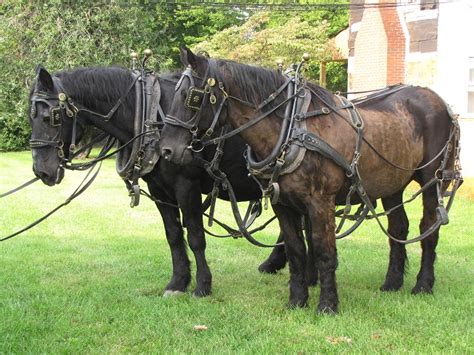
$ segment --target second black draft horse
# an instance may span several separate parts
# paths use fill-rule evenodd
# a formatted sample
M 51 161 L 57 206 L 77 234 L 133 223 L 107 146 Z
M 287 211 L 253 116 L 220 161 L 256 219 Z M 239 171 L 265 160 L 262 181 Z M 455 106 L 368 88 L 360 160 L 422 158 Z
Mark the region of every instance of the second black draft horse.
M 430 89 L 409 86 L 397 88 L 389 94 L 358 103 L 357 108 L 362 121 L 355 125 L 348 109 L 351 105 L 343 105 L 344 109 L 334 109 L 341 105 L 341 100 L 330 92 L 316 85 L 301 81 L 297 96 L 311 96 L 308 111 L 315 113 L 313 117 L 307 117 L 305 130 L 286 142 L 305 147 L 318 147 L 318 152 L 308 149 L 301 163 L 293 172 L 277 177 L 279 192 L 278 201 L 274 208 L 285 236 L 285 246 L 290 268 L 290 306 L 307 306 L 308 287 L 305 271 L 306 247 L 298 232 L 301 216 L 307 215 L 312 227 L 309 246 L 318 262 L 319 277 L 321 290 L 318 311 L 332 313 L 338 311 L 338 297 L 335 273 L 338 265 L 335 234 L 335 207 L 345 199 L 351 186 L 350 175 L 342 167 L 352 160 L 369 200 L 381 199 L 386 211 L 402 203 L 403 190 L 413 180 L 426 187 L 423 191 L 423 215 L 420 225 L 420 232 L 428 235 L 421 241 L 422 253 L 421 267 L 412 293 L 432 293 L 435 278 L 434 273 L 435 251 L 439 236 L 439 227 L 429 230 L 437 221 L 438 200 L 448 184 L 429 184 L 439 173 L 440 166 L 452 169 L 456 158 L 458 127 L 443 100 Z M 289 97 L 283 89 L 289 80 L 279 72 L 223 60 L 208 59 L 194 54 L 187 48 L 181 50 L 181 58 L 188 71 L 183 73 L 183 79 L 191 69 L 195 77 L 200 79 L 193 88 L 190 80 L 183 80 L 174 98 L 160 142 L 161 154 L 170 161 L 186 165 L 192 161 L 192 152 L 198 144 L 218 142 L 207 135 L 227 122 L 235 129 L 227 137 L 238 132 L 249 145 L 255 160 L 263 161 L 274 152 L 287 116 L 282 114 Z M 404 244 L 390 240 L 390 258 L 385 281 L 381 287 L 383 291 L 397 290 L 402 287 L 407 256 Z M 408 220 L 402 204 L 388 215 L 388 233 L 403 242 L 408 236 Z M 189 103 L 201 91 L 203 98 L 194 111 Z M 364 133 L 358 148 L 356 128 Z M 260 179 L 264 187 L 271 177 Z

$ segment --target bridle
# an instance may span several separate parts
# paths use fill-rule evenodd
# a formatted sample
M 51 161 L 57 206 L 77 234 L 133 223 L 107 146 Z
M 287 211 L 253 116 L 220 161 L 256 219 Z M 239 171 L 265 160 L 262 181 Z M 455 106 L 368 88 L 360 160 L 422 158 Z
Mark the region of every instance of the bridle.
M 54 87 L 58 93 L 53 94 L 42 91 L 34 91 L 30 100 L 31 104 L 30 119 L 35 119 L 37 111 L 36 105 L 39 101 L 49 106 L 50 120 L 49 124 L 51 128 L 57 128 L 57 133 L 51 140 L 43 139 L 30 139 L 30 149 L 38 149 L 48 147 L 53 147 L 57 149 L 57 154 L 60 160 L 60 166 L 66 168 L 70 168 L 72 159 L 80 153 L 76 151 L 77 127 L 78 123 L 77 118 L 78 113 L 85 112 L 101 118 L 106 122 L 110 120 L 123 103 L 138 79 L 138 75 L 133 78 L 132 82 L 126 91 L 117 101 L 106 115 L 75 105 L 72 99 L 65 91 L 61 81 L 58 77 L 52 77 Z M 64 151 L 64 142 L 62 138 L 63 130 L 63 125 L 68 119 L 72 120 L 71 141 L 67 156 Z
M 63 150 L 64 142 L 62 139 L 63 123 L 66 119 L 73 119 L 73 130 L 76 131 L 76 120 L 78 109 L 73 103 L 70 97 L 67 96 L 62 88 L 59 78 L 54 77 L 53 82 L 57 88 L 58 94 L 52 94 L 41 91 L 34 91 L 31 97 L 31 106 L 30 117 L 32 120 L 36 118 L 37 109 L 36 105 L 39 101 L 45 104 L 49 107 L 50 120 L 49 125 L 53 128 L 57 128 L 57 133 L 51 140 L 41 139 L 31 139 L 29 143 L 32 149 L 37 149 L 47 147 L 53 147 L 57 149 L 57 154 L 61 162 L 64 163 L 68 161 Z M 74 148 L 73 143 L 71 143 L 70 150 Z
M 190 85 L 186 95 L 185 105 L 188 109 L 194 112 L 193 116 L 189 120 L 185 121 L 169 114 L 166 115 L 164 120 L 166 124 L 181 127 L 188 130 L 192 137 L 191 142 L 188 148 L 195 152 L 201 152 L 204 148 L 203 140 L 212 136 L 221 115 L 222 110 L 228 98 L 228 95 L 224 88 L 223 83 L 214 77 L 209 76 L 209 71 L 211 67 L 210 63 L 215 63 L 215 59 L 209 59 L 207 69 L 203 79 L 195 74 L 190 65 L 185 69 L 175 87 L 175 96 L 187 78 Z M 214 119 L 201 137 L 198 137 L 199 124 L 202 117 L 202 110 L 208 102 L 211 104 Z M 221 92 L 223 98 L 216 110 L 217 98 L 216 93 Z M 195 86 L 195 78 L 205 84 L 201 89 Z
M 233 136 L 255 125 L 267 117 L 281 107 L 302 93 L 302 86 L 298 88 L 289 96 L 267 111 L 243 125 L 224 134 L 212 139 L 211 138 L 221 117 L 222 110 L 228 100 L 237 101 L 249 107 L 258 112 L 279 97 L 290 85 L 294 80 L 289 76 L 281 86 L 258 105 L 252 103 L 243 99 L 229 94 L 225 89 L 224 83 L 219 77 L 217 70 L 211 70 L 217 67 L 216 59 L 208 59 L 208 65 L 203 79 L 196 76 L 190 66 L 186 68 L 176 86 L 175 92 L 178 91 L 186 78 L 188 79 L 190 83 L 185 102 L 185 106 L 190 110 L 195 111 L 190 120 L 184 121 L 174 116 L 168 114 L 165 118 L 165 123 L 187 129 L 192 137 L 190 145 L 186 147 L 194 152 L 201 152 L 206 146 L 216 144 Z M 202 110 L 209 100 L 213 111 L 213 118 L 211 123 L 202 136 L 198 137 L 197 133 L 199 128 L 199 124 L 202 117 Z M 205 84 L 203 88 L 196 88 L 194 78 L 198 78 Z M 216 93 L 219 93 L 222 98 L 216 110 L 217 98 Z M 213 71 L 213 75 L 209 74 Z

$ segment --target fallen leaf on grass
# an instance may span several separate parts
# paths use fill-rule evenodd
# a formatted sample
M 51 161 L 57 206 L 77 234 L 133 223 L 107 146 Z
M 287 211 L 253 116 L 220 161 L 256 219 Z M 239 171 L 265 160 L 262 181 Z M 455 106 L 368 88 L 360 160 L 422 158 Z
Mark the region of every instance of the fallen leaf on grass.
M 352 339 L 346 336 L 341 336 L 337 337 L 333 336 L 326 336 L 326 340 L 331 344 L 333 345 L 337 345 L 342 343 L 346 343 L 349 345 L 353 344 L 352 343 Z
M 203 331 L 208 329 L 209 328 L 205 325 L 196 325 L 192 328 L 197 331 Z
M 373 333 L 371 336 L 372 340 L 377 340 L 381 338 L 381 335 L 378 333 Z

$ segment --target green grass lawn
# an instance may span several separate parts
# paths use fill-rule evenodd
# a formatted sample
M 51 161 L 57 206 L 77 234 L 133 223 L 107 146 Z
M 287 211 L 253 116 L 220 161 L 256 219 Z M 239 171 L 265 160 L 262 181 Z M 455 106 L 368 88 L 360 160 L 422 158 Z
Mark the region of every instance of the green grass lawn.
M 207 255 L 213 275 L 213 295 L 199 300 L 191 296 L 194 281 L 187 295 L 163 299 L 162 294 L 171 274 L 170 254 L 160 216 L 152 203 L 143 199 L 137 208 L 130 209 L 127 193 L 110 160 L 106 162 L 97 180 L 84 194 L 40 225 L 20 236 L 0 244 L 0 353 L 154 352 L 159 353 L 325 353 L 329 352 L 474 353 L 474 201 L 461 196 L 457 199 L 450 215 L 450 224 L 442 228 L 438 250 L 434 295 L 412 296 L 410 292 L 419 269 L 421 250 L 418 243 L 407 247 L 410 262 L 403 289 L 395 293 L 383 293 L 378 290 L 384 279 L 388 257 L 388 242 L 373 221 L 368 221 L 351 236 L 338 242 L 339 266 L 337 273 L 341 312 L 335 316 L 318 316 L 315 311 L 319 293 L 318 287 L 310 290 L 310 308 L 293 310 L 285 308 L 288 297 L 288 268 L 276 275 L 262 275 L 256 269 L 270 251 L 255 247 L 243 240 L 224 240 L 208 237 Z M 83 176 L 81 172 L 67 172 L 61 186 L 49 187 L 38 183 L 0 201 L 0 235 L 4 236 L 24 226 L 62 202 L 72 192 Z M 0 154 L 0 193 L 9 190 L 32 177 L 30 152 Z M 417 233 L 421 208 L 418 202 L 408 207 L 412 234 Z M 274 223 L 258 237 L 269 244 L 276 239 L 278 228 Z M 219 218 L 230 222 L 230 207 L 221 202 L 218 207 Z M 196 331 L 194 325 L 206 325 L 208 330 Z

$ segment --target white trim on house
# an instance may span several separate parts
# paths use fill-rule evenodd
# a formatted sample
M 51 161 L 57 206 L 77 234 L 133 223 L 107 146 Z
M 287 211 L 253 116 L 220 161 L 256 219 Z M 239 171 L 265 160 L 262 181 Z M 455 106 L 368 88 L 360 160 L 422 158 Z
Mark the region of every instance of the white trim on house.
M 358 32 L 360 28 L 361 24 L 361 21 L 360 21 L 353 23 L 350 27 L 350 31 L 353 32 Z

